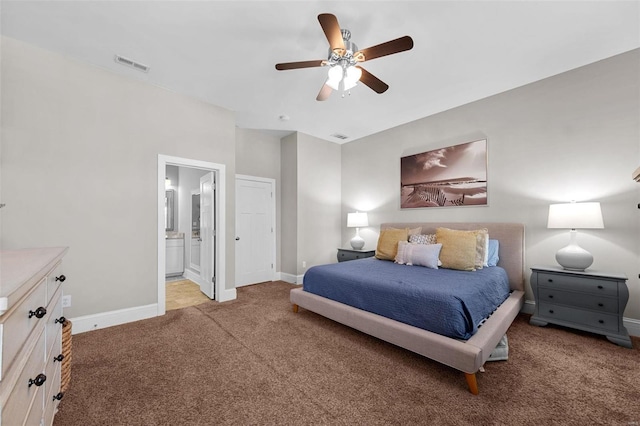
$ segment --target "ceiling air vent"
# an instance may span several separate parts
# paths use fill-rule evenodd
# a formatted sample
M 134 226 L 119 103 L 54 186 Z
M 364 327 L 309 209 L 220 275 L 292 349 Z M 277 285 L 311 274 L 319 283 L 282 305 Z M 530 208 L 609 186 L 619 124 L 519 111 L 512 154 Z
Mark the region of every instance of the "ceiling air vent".
M 332 134 L 329 136 L 343 140 L 348 139 L 348 136 L 336 133 Z
M 115 55 L 115 60 L 116 62 L 130 67 L 143 72 L 148 72 L 148 71 L 150 67 L 139 63 L 124 57 L 117 55 Z

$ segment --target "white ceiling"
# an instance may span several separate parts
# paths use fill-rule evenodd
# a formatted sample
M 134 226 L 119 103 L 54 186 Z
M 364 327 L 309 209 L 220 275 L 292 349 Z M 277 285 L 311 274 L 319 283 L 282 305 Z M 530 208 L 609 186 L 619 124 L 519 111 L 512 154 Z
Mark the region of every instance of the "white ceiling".
M 1 0 L 1 33 L 120 74 L 198 98 L 235 111 L 237 127 L 270 130 L 283 134 L 298 131 L 341 144 L 359 138 L 640 47 L 640 1 L 345 1 L 335 2 L 311 1 L 14 1 Z M 328 43 L 316 18 L 319 13 L 335 13 L 342 28 L 350 29 L 353 40 L 361 49 L 406 35 L 413 37 L 414 49 L 363 63 L 364 68 L 391 86 L 387 93 L 377 94 L 361 83 L 344 99 L 335 91 L 327 102 L 314 100 L 326 77 L 326 68 L 276 71 L 275 63 L 326 58 Z M 151 67 L 146 74 L 115 63 L 116 53 Z M 349 136 L 343 141 L 330 136 L 335 133 Z M 288 121 L 279 120 L 282 115 L 290 117 Z

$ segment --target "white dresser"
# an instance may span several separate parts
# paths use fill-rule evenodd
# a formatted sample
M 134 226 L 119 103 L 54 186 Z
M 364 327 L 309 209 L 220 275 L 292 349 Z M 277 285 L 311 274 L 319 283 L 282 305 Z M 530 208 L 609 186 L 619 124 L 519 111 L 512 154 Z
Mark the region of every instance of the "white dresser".
M 62 272 L 61 261 L 68 248 L 38 248 L 36 249 L 10 250 L 0 251 L 0 425 L 51 425 L 59 402 L 63 395 L 60 390 L 62 351 L 62 324 L 65 320 L 62 314 L 62 284 L 66 279 Z

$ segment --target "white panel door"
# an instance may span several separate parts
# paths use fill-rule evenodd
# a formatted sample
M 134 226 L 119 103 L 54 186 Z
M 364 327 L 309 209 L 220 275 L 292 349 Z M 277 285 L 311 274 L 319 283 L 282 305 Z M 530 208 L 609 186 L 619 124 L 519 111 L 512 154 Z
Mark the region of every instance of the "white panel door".
M 273 183 L 237 177 L 236 182 L 236 287 L 273 280 L 275 236 L 273 226 Z
M 215 190 L 214 173 L 210 172 L 200 178 L 200 237 L 202 240 L 200 254 L 200 290 L 211 299 L 215 299 L 215 203 Z

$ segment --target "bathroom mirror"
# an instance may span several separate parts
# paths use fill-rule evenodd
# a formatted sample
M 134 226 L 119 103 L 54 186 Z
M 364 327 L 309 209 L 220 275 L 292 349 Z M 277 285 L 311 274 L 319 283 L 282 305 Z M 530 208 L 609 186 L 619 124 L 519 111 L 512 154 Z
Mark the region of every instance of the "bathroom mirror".
M 200 226 L 200 195 L 197 191 L 193 191 L 191 195 L 191 223 L 192 227 L 190 261 L 190 268 L 196 271 L 200 272 L 200 255 L 201 249 Z
M 174 189 L 170 189 L 165 191 L 165 231 L 174 231 Z
M 199 193 L 195 194 L 192 194 L 191 199 L 191 205 L 192 207 L 191 212 L 192 230 L 194 233 L 194 235 L 199 235 L 200 225 L 200 194 Z

